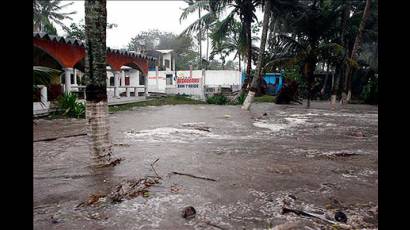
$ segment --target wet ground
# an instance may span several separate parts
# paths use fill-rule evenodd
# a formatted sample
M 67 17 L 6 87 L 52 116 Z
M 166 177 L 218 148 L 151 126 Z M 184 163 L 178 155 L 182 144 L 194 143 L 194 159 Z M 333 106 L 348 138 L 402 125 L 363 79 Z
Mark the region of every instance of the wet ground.
M 110 114 L 111 129 L 114 146 L 114 156 L 123 158 L 122 163 L 110 168 L 90 168 L 91 163 L 85 131 L 85 120 L 35 120 L 34 126 L 34 229 L 264 229 L 288 222 L 297 222 L 300 229 L 330 229 L 332 224 L 313 218 L 281 213 L 284 206 L 323 215 L 334 220 L 334 212 L 341 209 L 347 216 L 347 223 L 354 229 L 375 229 L 378 225 L 378 107 L 363 105 L 347 105 L 332 110 L 327 103 L 315 102 L 309 110 L 300 105 L 279 105 L 263 103 L 253 105 L 250 112 L 242 111 L 239 106 L 185 105 L 150 107 L 138 107 L 133 110 Z M 156 175 L 150 164 L 159 158 L 154 167 L 161 177 L 160 184 L 155 184 L 143 195 L 117 203 L 112 203 L 103 197 L 89 206 L 76 207 L 94 194 L 110 194 L 115 186 L 131 179 L 137 179 Z M 181 217 L 181 210 L 187 206 L 193 206 L 197 212 L 196 218 L 187 220 Z M 177 172 L 215 179 L 214 181 L 170 173 Z

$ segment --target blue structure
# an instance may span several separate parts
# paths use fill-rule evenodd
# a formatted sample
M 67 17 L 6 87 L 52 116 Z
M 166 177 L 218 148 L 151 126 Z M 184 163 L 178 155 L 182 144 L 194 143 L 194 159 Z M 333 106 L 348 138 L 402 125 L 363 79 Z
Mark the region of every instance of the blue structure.
M 283 72 L 281 73 L 265 73 L 263 77 L 267 84 L 267 87 L 266 94 L 270 95 L 274 95 L 278 94 L 280 90 L 283 86 L 284 80 L 284 74 Z M 244 81 L 245 80 L 246 74 L 245 72 L 242 72 L 242 85 Z

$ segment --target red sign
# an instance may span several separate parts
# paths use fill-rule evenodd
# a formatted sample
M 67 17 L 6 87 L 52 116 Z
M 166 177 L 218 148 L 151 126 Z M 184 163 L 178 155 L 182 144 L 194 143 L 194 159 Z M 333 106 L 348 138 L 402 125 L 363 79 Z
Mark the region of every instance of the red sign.
M 188 84 L 199 83 L 199 80 L 201 79 L 197 78 L 177 78 L 177 84 Z

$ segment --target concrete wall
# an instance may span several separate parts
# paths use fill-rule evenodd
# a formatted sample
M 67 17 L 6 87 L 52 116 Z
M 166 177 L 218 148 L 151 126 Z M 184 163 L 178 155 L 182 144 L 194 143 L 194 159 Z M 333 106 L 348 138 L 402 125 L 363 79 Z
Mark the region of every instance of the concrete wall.
M 172 85 L 166 85 L 166 74 L 170 74 L 174 75 L 172 71 L 158 71 L 158 81 L 156 71 L 148 71 L 148 88 L 149 92 L 158 92 L 170 94 L 175 94 L 179 93 L 182 94 L 203 95 L 204 85 L 202 74 L 202 70 L 193 70 L 191 77 L 191 73 L 188 69 L 183 71 L 176 71 L 176 79 L 184 79 L 192 77 L 196 79 L 200 79 L 198 85 L 199 88 L 194 88 L 197 83 L 189 83 L 182 81 L 178 82 L 181 84 L 179 84 L 175 81 L 173 76 Z M 231 70 L 206 70 L 205 73 L 205 85 L 212 87 L 222 86 L 223 87 L 231 87 L 235 89 L 239 89 L 241 85 L 241 74 L 239 71 Z
M 229 87 L 233 85 L 240 85 L 241 83 L 241 73 L 240 71 L 230 70 L 209 70 L 205 71 L 205 84 L 208 86 L 224 86 Z

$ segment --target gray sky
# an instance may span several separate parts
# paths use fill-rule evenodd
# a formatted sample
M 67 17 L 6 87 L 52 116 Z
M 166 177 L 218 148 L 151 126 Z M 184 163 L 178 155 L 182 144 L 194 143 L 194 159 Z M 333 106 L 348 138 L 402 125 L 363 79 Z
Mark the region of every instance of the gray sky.
M 154 1 L 156 0 L 147 1 L 135 0 L 125 1 L 107 0 L 107 17 L 108 23 L 115 23 L 119 27 L 107 30 L 107 46 L 116 49 L 126 48 L 129 42 L 137 33 L 151 29 L 159 29 L 160 31 L 171 32 L 178 34 L 184 30 L 189 25 L 197 19 L 197 14 L 192 14 L 180 24 L 179 19 L 183 8 L 187 7 L 187 3 L 177 0 L 169 1 Z M 82 20 L 84 20 L 84 1 L 74 1 L 74 4 L 64 9 L 64 12 L 77 11 L 75 15 L 72 16 L 73 20 L 65 20 L 64 23 L 69 26 L 72 22 L 78 23 Z M 65 33 L 61 28 L 57 26 L 58 33 L 64 37 Z M 261 21 L 262 17 L 262 12 L 257 12 L 257 16 Z M 205 42 L 203 44 L 203 50 L 206 46 Z

